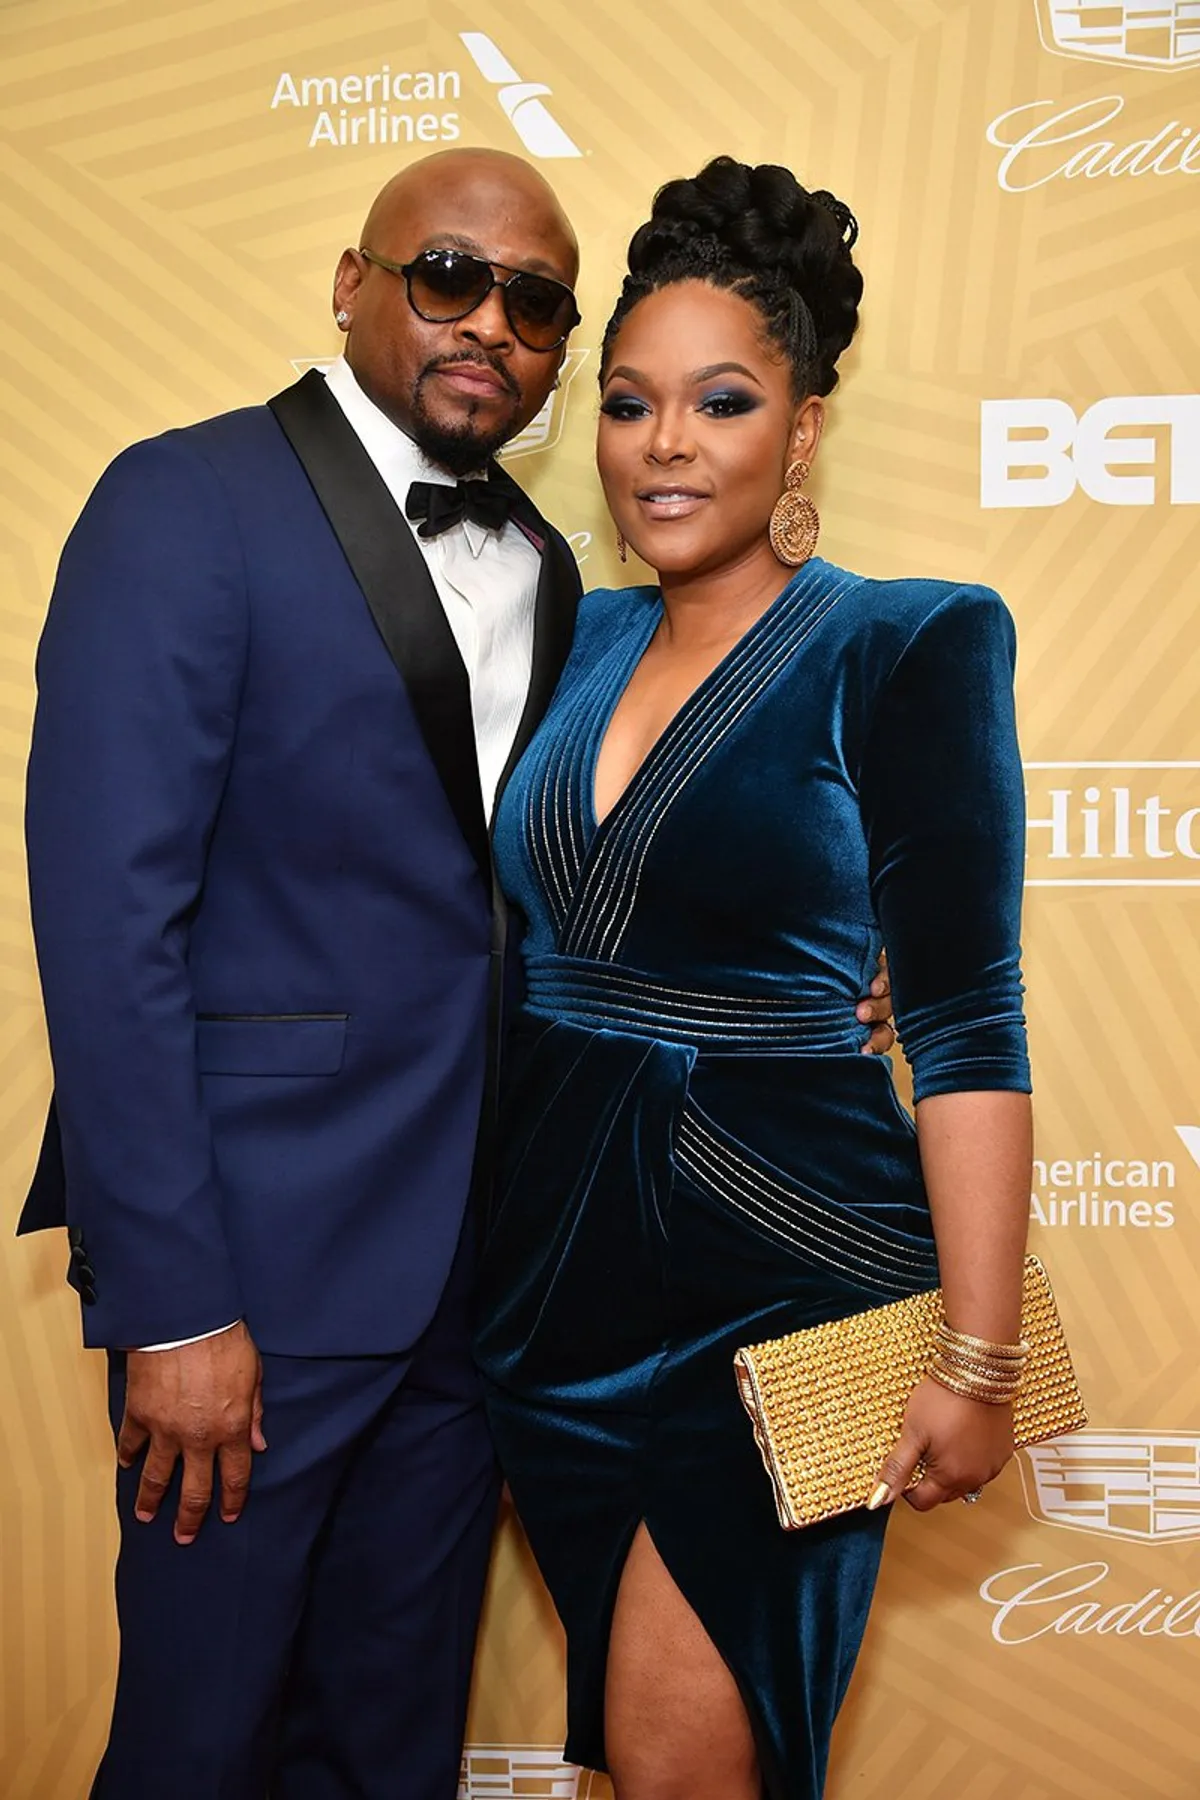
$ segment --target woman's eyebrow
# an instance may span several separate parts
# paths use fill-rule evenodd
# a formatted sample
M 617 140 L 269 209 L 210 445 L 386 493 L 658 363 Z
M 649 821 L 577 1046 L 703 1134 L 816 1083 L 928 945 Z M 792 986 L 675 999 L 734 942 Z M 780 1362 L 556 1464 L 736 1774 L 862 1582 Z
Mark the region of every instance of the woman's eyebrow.
M 742 375 L 761 388 L 763 384 L 749 368 L 735 361 L 729 361 L 705 366 L 692 372 L 687 378 L 690 385 L 698 385 L 719 375 L 733 373 Z M 645 386 L 649 384 L 650 378 L 642 372 L 625 364 L 612 369 L 606 379 L 606 383 L 618 378 L 625 379 L 636 385 Z
M 693 384 L 700 384 L 721 374 L 736 373 L 744 376 L 760 387 L 763 385 L 750 369 L 739 363 L 731 361 L 707 366 L 692 373 L 690 379 Z

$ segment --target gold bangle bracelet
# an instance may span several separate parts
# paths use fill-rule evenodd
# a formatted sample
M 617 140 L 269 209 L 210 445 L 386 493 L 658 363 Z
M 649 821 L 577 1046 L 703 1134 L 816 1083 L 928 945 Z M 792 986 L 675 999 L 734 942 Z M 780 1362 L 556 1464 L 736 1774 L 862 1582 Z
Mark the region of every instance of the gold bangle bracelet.
M 961 1348 L 939 1339 L 934 1343 L 938 1353 L 954 1357 L 966 1363 L 982 1366 L 1006 1369 L 1021 1369 L 1028 1360 L 1027 1356 L 1000 1357 Z
M 948 1390 L 962 1397 L 992 1405 L 1008 1405 L 1015 1399 L 1017 1391 L 1016 1387 L 995 1388 L 959 1380 L 931 1365 L 927 1372 L 929 1377 Z
M 972 1358 L 937 1347 L 934 1354 L 937 1359 L 969 1376 L 976 1375 L 989 1380 L 1009 1381 L 1018 1382 L 1024 1370 L 1024 1363 L 1000 1364 L 979 1358 Z
M 1021 1371 L 1001 1372 L 981 1367 L 964 1365 L 935 1352 L 930 1361 L 930 1368 L 940 1369 L 959 1380 L 993 1388 L 1017 1390 L 1021 1381 Z
M 958 1347 L 979 1352 L 986 1355 L 1008 1358 L 1027 1355 L 1030 1347 L 1024 1339 L 1014 1344 L 997 1343 L 957 1331 L 943 1319 L 937 1329 L 938 1336 L 945 1338 Z

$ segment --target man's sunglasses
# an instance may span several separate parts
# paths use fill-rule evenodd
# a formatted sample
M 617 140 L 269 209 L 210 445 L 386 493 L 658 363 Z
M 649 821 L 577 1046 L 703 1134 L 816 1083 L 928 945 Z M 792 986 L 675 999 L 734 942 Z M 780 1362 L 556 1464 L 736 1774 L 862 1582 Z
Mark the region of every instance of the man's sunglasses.
M 480 306 L 495 287 L 499 287 L 505 314 L 515 336 L 528 349 L 546 353 L 560 347 L 581 317 L 571 288 L 554 279 L 519 270 L 510 271 L 502 281 L 494 272 L 494 268 L 507 269 L 508 265 L 493 265 L 476 256 L 455 250 L 428 250 L 402 266 L 361 247 L 359 253 L 365 260 L 405 280 L 409 305 L 426 322 L 449 323 L 464 318 Z

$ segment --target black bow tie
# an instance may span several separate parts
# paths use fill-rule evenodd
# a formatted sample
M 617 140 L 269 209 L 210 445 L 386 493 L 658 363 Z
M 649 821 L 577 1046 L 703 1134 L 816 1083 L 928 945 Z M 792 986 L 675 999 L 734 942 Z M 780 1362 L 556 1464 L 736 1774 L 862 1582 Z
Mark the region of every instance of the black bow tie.
M 486 529 L 502 530 L 510 517 L 511 505 L 509 497 L 500 487 L 485 480 L 458 481 L 454 486 L 415 481 L 409 488 L 405 510 L 409 520 L 420 521 L 419 536 L 425 539 L 435 538 L 465 518 Z

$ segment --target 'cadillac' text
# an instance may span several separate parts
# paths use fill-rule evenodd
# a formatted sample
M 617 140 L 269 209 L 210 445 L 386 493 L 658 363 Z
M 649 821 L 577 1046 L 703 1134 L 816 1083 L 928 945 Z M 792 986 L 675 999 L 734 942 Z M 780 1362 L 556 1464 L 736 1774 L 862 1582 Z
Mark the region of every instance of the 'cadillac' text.
M 987 142 L 1004 152 L 997 173 L 998 184 L 1007 192 L 1024 192 L 1047 184 L 1057 178 L 1188 174 L 1200 176 L 1200 130 L 1177 120 L 1169 120 L 1157 133 L 1121 144 L 1106 129 L 1124 112 L 1124 97 L 1112 94 L 1087 100 L 1057 111 L 1055 100 L 1036 100 L 1010 109 L 993 120 L 987 130 Z
M 1022 1645 L 1050 1635 L 1103 1636 L 1185 1639 L 1200 1638 L 1200 1591 L 1178 1596 L 1153 1586 L 1138 1598 L 1113 1602 L 1107 1597 L 1080 1599 L 1083 1594 L 1095 1595 L 1111 1575 L 1111 1565 L 1097 1560 L 1046 1574 L 1042 1564 L 1017 1565 L 989 1577 L 979 1588 L 981 1598 L 996 1609 L 990 1632 L 996 1642 L 1006 1646 Z

